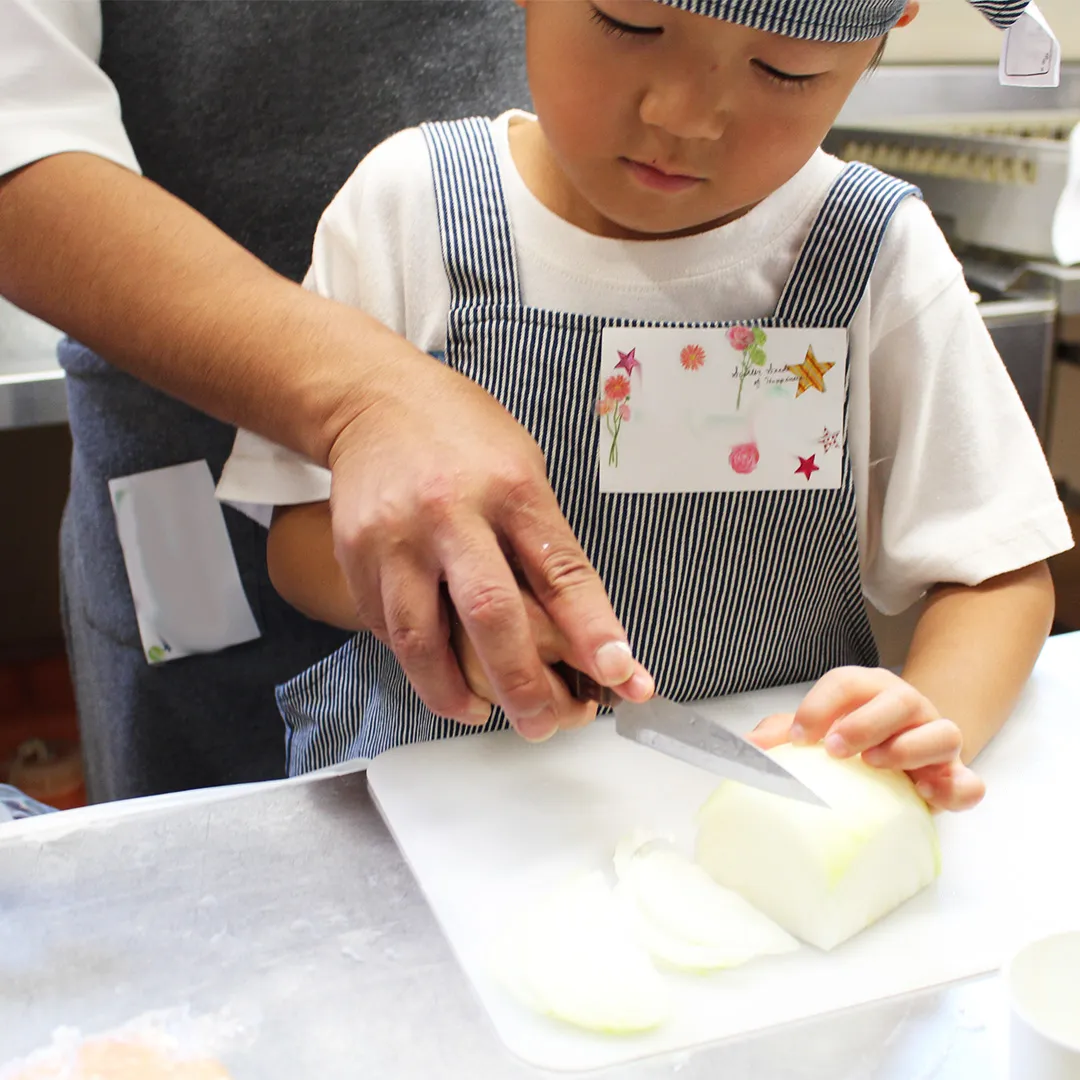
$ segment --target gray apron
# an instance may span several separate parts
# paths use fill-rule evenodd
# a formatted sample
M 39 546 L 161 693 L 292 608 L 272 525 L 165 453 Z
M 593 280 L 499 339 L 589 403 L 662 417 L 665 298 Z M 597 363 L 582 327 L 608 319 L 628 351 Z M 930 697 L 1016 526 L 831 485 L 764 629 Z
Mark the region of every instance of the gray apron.
M 194 207 L 271 266 L 296 280 L 303 276 L 318 216 L 364 154 L 394 131 L 427 120 L 528 104 L 519 11 L 509 0 L 365 0 L 361 2 L 269 0 L 103 0 L 102 66 L 118 88 L 127 131 L 146 175 Z M 277 597 L 266 575 L 264 530 L 228 507 L 224 511 L 241 581 L 263 637 L 249 644 L 151 667 L 144 657 L 107 487 L 110 478 L 205 459 L 216 482 L 233 442 L 234 430 L 126 376 L 77 343 L 65 340 L 59 351 L 67 379 L 73 447 L 71 492 L 62 527 L 61 554 L 65 626 L 77 693 L 90 797 L 97 801 L 186 788 L 277 777 L 283 775 L 282 730 L 273 688 L 331 652 L 347 635 L 303 618 Z

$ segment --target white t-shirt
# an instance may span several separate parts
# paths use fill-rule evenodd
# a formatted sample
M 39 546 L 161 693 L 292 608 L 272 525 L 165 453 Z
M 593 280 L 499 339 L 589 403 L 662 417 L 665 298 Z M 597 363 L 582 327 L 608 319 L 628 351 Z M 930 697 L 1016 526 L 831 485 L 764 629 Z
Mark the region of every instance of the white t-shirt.
M 1069 529 L 1038 440 L 970 295 L 957 261 L 923 202 L 908 198 L 893 220 L 852 327 L 849 441 L 856 493 L 864 592 L 885 614 L 901 611 L 940 581 L 970 584 L 1037 562 L 1071 546 Z M 844 166 L 819 150 L 797 176 L 742 218 L 717 230 L 684 239 L 638 242 L 595 237 L 556 217 L 530 193 L 512 161 L 508 137 L 511 112 L 492 123 L 516 250 L 523 301 L 529 307 L 650 320 L 747 320 L 770 315 L 831 185 Z M 450 301 L 425 138 L 417 128 L 394 135 L 368 155 L 325 212 L 317 230 L 306 287 L 369 312 L 427 352 L 443 350 Z M 217 489 L 223 501 L 277 505 L 326 500 L 330 489 L 329 472 L 285 449 L 242 430 Z
M 116 89 L 98 65 L 101 45 L 101 12 L 98 0 L 0 0 L 0 176 L 55 153 L 74 151 L 90 152 L 137 172 L 141 171 L 122 123 L 120 105 Z

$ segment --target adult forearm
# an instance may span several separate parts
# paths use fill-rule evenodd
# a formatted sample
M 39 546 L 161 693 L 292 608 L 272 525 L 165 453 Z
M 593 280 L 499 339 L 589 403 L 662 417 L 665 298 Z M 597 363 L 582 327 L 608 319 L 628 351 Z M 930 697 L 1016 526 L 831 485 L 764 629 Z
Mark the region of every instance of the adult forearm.
M 0 181 L 0 292 L 21 307 L 72 335 L 124 370 L 213 415 L 251 429 L 323 462 L 341 427 L 364 409 L 365 375 L 378 364 L 382 346 L 398 340 L 363 313 L 315 296 L 272 271 L 201 215 L 148 180 L 91 154 L 67 153 L 43 159 Z
M 913 638 L 902 676 L 932 702 L 941 714 L 957 723 L 964 736 L 963 759 L 969 763 L 999 730 L 1009 716 L 1046 639 L 1053 618 L 1054 590 L 1046 564 L 1042 563 L 995 578 L 975 588 L 941 587 L 929 597 Z

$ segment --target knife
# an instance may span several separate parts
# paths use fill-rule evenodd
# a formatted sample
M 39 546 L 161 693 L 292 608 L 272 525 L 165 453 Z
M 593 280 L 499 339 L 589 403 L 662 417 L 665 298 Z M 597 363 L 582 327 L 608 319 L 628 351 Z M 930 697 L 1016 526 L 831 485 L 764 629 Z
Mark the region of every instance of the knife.
M 821 807 L 829 807 L 815 793 L 758 747 L 691 708 L 656 697 L 641 705 L 626 701 L 611 688 L 605 687 L 563 660 L 550 665 L 577 701 L 596 703 L 614 709 L 617 734 L 645 746 L 727 778 L 783 796 Z M 450 615 L 452 647 L 458 652 L 461 623 L 444 587 L 444 595 Z
M 580 700 L 590 700 L 614 708 L 616 731 L 620 736 L 722 776 L 786 797 L 827 808 L 828 804 L 761 749 L 693 708 L 655 697 L 642 704 L 625 701 L 608 688 L 600 686 L 583 673 L 563 663 L 553 667 L 567 685 L 572 695 Z

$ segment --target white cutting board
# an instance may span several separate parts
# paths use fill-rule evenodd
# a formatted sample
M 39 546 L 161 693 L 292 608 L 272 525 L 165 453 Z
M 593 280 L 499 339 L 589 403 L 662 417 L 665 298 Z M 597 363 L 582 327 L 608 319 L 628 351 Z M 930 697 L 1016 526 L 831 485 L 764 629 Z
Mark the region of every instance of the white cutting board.
M 883 921 L 827 955 L 806 945 L 797 952 L 708 976 L 669 976 L 676 999 L 675 1018 L 653 1033 L 631 1037 L 593 1035 L 534 1014 L 510 997 L 490 973 L 490 947 L 504 920 L 537 893 L 584 869 L 609 868 L 614 843 L 637 826 L 674 834 L 690 848 L 695 812 L 717 783 L 715 777 L 617 737 L 610 719 L 534 747 L 507 733 L 404 746 L 381 755 L 368 768 L 372 792 L 397 842 L 504 1043 L 522 1060 L 550 1070 L 584 1071 L 664 1053 L 995 970 L 1018 944 L 1042 934 L 1080 925 L 1080 780 L 1074 762 L 1080 759 L 1080 635 L 1052 641 L 1014 718 L 978 763 L 991 788 L 985 803 L 971 813 L 939 817 L 944 872 L 936 884 Z M 791 710 L 801 688 L 783 688 L 703 707 L 741 731 L 772 711 Z

